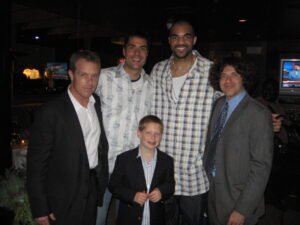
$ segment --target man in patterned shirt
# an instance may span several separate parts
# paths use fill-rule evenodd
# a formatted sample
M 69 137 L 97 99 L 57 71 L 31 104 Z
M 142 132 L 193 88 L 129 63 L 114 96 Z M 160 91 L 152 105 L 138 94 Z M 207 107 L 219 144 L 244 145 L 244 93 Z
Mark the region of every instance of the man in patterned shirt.
M 151 110 L 153 114 L 161 118 L 165 125 L 165 131 L 159 148 L 164 151 L 174 158 L 175 182 L 176 180 L 175 195 L 172 201 L 166 203 L 167 216 L 166 220 L 166 224 L 177 224 L 179 220 L 178 215 L 178 211 L 180 211 L 183 224 L 194 225 L 198 225 L 203 223 L 208 188 L 209 188 L 208 180 L 202 164 L 202 158 L 204 150 L 208 124 L 213 102 L 215 92 L 209 84 L 208 78 L 211 62 L 200 55 L 197 51 L 193 50 L 197 38 L 194 33 L 192 25 L 186 21 L 178 21 L 170 27 L 169 40 L 169 44 L 173 54 L 170 58 L 156 64 L 152 70 L 151 77 L 153 80 L 154 92 Z
M 123 49 L 123 54 L 125 58 L 125 62 L 115 67 L 108 68 L 101 70 L 100 78 L 96 92 L 101 98 L 101 104 L 103 116 L 104 126 L 109 144 L 108 161 L 109 159 L 109 172 L 112 173 L 117 155 L 125 151 L 129 150 L 138 146 L 139 142 L 136 133 L 140 119 L 149 113 L 151 101 L 152 87 L 150 83 L 150 78 L 145 72 L 143 68 L 147 58 L 149 46 L 147 37 L 141 33 L 133 33 L 126 38 Z M 104 198 L 103 207 L 98 208 L 97 225 L 104 225 L 106 221 L 107 213 L 111 198 L 111 194 L 107 189 Z

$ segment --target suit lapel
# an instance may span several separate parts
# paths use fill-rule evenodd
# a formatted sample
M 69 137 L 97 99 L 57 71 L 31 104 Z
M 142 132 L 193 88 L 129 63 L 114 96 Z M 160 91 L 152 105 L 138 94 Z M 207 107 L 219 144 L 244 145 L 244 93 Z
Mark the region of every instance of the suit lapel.
M 212 137 L 211 136 L 211 135 L 214 131 L 216 124 L 217 121 L 223 105 L 225 101 L 225 97 L 223 97 L 225 96 L 221 97 L 221 99 L 217 101 L 212 112 L 213 112 L 212 115 L 210 123 L 209 133 L 207 142 L 209 143 L 210 142 Z
M 151 192 L 157 185 L 159 178 L 158 180 L 161 171 L 163 170 L 161 169 L 163 165 L 162 163 L 163 163 L 161 159 L 161 153 L 157 148 L 157 154 L 156 165 L 154 171 L 153 177 L 151 183 L 150 188 Z
M 138 190 L 143 191 L 147 191 L 146 181 L 145 178 L 144 171 L 141 158 L 142 157 L 137 157 L 138 156 L 138 147 L 135 155 L 136 159 L 135 158 L 136 164 L 136 179 L 135 177 L 136 181 L 136 185 Z
M 237 106 L 230 116 L 224 127 L 223 132 L 222 130 L 221 137 L 224 131 L 224 134 L 235 122 L 240 116 L 243 111 L 248 104 L 249 100 L 249 96 L 247 95 L 246 95 Z
M 65 111 L 64 109 L 65 116 L 64 116 L 67 128 L 69 129 L 69 134 L 72 138 L 71 142 L 72 140 L 74 142 L 74 146 L 76 146 L 76 149 L 79 149 L 86 160 L 88 160 L 87 155 L 87 153 L 81 126 L 76 112 L 74 107 L 69 96 L 67 92 L 65 94 Z

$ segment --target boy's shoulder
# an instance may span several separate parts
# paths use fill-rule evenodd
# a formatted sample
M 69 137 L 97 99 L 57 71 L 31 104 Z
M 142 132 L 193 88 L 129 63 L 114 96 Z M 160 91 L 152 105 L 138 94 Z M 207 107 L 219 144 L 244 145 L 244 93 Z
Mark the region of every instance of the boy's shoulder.
M 125 158 L 130 158 L 135 156 L 136 158 L 138 154 L 138 148 L 133 148 L 135 149 L 131 149 L 124 152 L 118 155 L 118 156 L 121 160 L 122 157 L 122 159 Z
M 157 150 L 158 154 L 162 157 L 170 160 L 173 160 L 173 157 L 172 157 L 166 153 L 158 149 Z

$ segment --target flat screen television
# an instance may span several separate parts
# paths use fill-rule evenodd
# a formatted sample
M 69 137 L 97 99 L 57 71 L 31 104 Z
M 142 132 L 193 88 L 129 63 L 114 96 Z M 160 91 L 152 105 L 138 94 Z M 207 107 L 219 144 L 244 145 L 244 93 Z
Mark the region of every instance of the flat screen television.
M 50 62 L 46 64 L 45 75 L 48 79 L 49 78 L 52 76 L 53 79 L 63 79 L 67 80 L 69 79 L 68 74 L 68 64 L 65 62 Z
M 300 96 L 300 58 L 282 58 L 280 61 L 280 84 L 279 91 L 280 95 L 285 95 Z

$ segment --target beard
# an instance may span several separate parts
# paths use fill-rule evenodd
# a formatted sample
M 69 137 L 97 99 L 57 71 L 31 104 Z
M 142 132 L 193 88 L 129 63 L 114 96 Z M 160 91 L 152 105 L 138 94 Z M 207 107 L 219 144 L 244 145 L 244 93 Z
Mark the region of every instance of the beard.
M 175 58 L 181 59 L 185 59 L 186 58 L 192 54 L 192 50 L 194 50 L 188 46 L 184 45 L 180 45 L 182 46 L 175 46 L 172 48 L 172 52 Z M 186 49 L 183 51 L 177 50 L 178 47 L 183 47 Z

